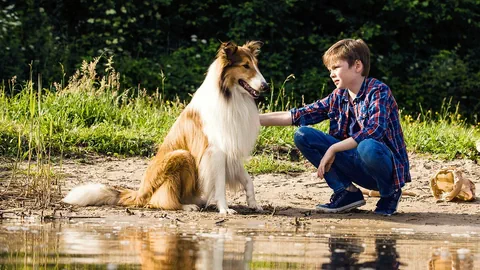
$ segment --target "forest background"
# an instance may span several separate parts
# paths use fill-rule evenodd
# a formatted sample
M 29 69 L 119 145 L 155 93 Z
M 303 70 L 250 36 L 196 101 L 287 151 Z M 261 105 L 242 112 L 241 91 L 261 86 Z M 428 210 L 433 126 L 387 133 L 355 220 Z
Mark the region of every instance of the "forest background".
M 14 75 L 18 83 L 40 74 L 43 86 L 55 92 L 54 82 L 66 82 L 82 64 L 82 60 L 90 61 L 101 55 L 104 62 L 112 55 L 115 68 L 120 74 L 121 90 L 145 90 L 149 93 L 161 92 L 167 99 L 179 98 L 187 101 L 202 81 L 207 68 L 212 61 L 220 42 L 231 40 L 241 44 L 248 40 L 260 40 L 265 43 L 260 56 L 260 67 L 265 78 L 278 88 L 291 73 L 296 77 L 283 87 L 286 94 L 292 102 L 292 106 L 324 97 L 334 88 L 321 61 L 322 53 L 336 41 L 343 38 L 361 38 L 370 46 L 372 66 L 370 74 L 391 86 L 400 108 L 413 115 L 421 110 L 439 110 L 445 99 L 452 99 L 453 104 L 459 103 L 459 111 L 469 123 L 478 124 L 480 76 L 480 1 L 472 0 L 456 1 L 348 0 L 334 1 L 272 0 L 234 1 L 197 0 L 187 1 L 157 0 L 142 1 L 86 0 L 30 0 L 24 1 L 0 0 L 0 81 L 6 88 Z M 9 94 L 21 89 L 12 87 Z

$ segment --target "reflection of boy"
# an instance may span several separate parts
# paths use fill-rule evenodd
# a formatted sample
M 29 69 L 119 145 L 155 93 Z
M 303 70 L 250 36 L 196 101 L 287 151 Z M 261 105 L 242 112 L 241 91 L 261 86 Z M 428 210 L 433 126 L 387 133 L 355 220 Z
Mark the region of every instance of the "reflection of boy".
M 328 238 L 328 243 L 330 254 L 330 262 L 321 264 L 321 269 L 358 269 L 357 265 L 358 266 L 363 266 L 359 262 L 359 258 L 365 250 L 360 239 L 352 238 L 337 237 L 331 236 L 333 237 Z
M 395 214 L 401 195 L 401 189 L 405 183 L 410 181 L 409 163 L 399 117 L 397 104 L 388 86 L 376 79 L 367 77 L 370 69 L 370 52 L 368 46 L 361 40 L 345 39 L 337 42 L 326 51 L 323 57 L 323 62 L 330 72 L 330 76 L 337 88 L 326 97 L 302 108 L 295 108 L 289 111 L 268 113 L 260 115 L 260 123 L 264 126 L 276 126 L 297 125 L 302 126 L 296 131 L 294 139 L 296 146 L 309 161 L 318 168 L 318 176 L 325 179 L 334 192 L 329 203 L 316 205 L 318 211 L 335 213 L 348 211 L 366 204 L 362 193 L 353 183 L 372 190 L 378 190 L 381 196 L 374 213 L 385 215 Z M 330 121 L 329 135 L 308 126 L 318 123 L 326 119 Z
M 401 264 L 398 260 L 399 259 L 399 255 L 396 250 L 396 240 L 392 239 L 376 238 L 375 241 L 375 247 L 377 256 L 374 267 L 373 265 L 368 266 L 368 261 L 362 266 L 366 268 L 371 267 L 371 269 L 390 269 L 394 270 L 399 268 Z

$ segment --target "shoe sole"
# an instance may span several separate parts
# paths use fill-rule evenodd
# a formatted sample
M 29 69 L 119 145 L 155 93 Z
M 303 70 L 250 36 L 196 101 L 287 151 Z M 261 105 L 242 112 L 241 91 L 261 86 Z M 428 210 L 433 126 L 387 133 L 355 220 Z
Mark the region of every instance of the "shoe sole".
M 386 216 L 390 216 L 395 215 L 399 212 L 396 211 L 390 214 L 388 213 L 378 211 L 374 211 L 374 214 L 379 215 Z
M 364 200 L 360 201 L 358 201 L 342 207 L 333 209 L 328 208 L 316 207 L 316 211 L 318 212 L 329 213 L 340 213 L 347 212 L 351 210 L 355 209 L 362 206 L 366 204 L 366 201 Z
M 398 212 L 397 213 L 398 205 L 402 197 L 402 195 L 401 193 L 397 201 L 397 209 L 395 209 L 393 213 L 389 214 L 390 213 L 386 213 L 382 211 L 376 211 L 375 209 L 374 213 L 378 215 L 389 216 L 396 215 Z

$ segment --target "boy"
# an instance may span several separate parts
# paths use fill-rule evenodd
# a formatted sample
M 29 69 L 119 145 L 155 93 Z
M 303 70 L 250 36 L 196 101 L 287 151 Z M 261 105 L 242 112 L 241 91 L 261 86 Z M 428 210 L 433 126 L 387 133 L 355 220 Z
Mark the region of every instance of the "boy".
M 264 126 L 280 126 L 295 125 L 300 126 L 294 136 L 295 145 L 311 163 L 318 168 L 317 175 L 325 181 L 334 192 L 329 203 L 316 205 L 317 211 L 332 213 L 349 211 L 366 204 L 362 193 L 353 183 L 365 188 L 379 191 L 381 197 L 376 206 L 375 213 L 389 216 L 395 213 L 402 194 L 401 189 L 405 183 L 411 181 L 408 158 L 400 122 L 397 104 L 388 86 L 376 79 L 367 77 L 370 69 L 370 50 L 363 40 L 344 39 L 337 42 L 328 49 L 323 56 L 323 62 L 330 72 L 330 76 L 337 88 L 326 97 L 302 108 L 295 108 L 289 111 L 268 113 L 260 115 L 260 124 Z M 330 120 L 329 135 L 307 126 L 327 119 Z

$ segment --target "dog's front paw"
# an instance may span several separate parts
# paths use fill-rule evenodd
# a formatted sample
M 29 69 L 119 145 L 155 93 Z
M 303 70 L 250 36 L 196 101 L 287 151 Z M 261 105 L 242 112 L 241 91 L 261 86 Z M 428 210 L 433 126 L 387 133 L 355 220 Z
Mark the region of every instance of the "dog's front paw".
M 200 209 L 200 207 L 195 204 L 184 204 L 186 205 L 182 205 L 182 209 L 185 211 L 199 211 Z
M 262 212 L 263 210 L 263 209 L 260 205 L 256 205 L 253 207 L 249 207 L 252 209 L 256 211 L 257 212 Z
M 250 202 L 252 203 L 248 203 L 248 207 L 251 209 L 257 211 L 255 212 L 259 212 L 263 211 L 263 209 L 259 204 L 258 206 L 257 202 Z
M 219 212 L 220 214 L 227 215 L 232 215 L 238 213 L 234 210 L 229 208 L 223 208 L 225 209 L 220 209 Z

